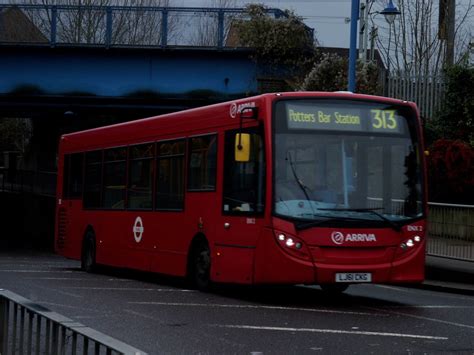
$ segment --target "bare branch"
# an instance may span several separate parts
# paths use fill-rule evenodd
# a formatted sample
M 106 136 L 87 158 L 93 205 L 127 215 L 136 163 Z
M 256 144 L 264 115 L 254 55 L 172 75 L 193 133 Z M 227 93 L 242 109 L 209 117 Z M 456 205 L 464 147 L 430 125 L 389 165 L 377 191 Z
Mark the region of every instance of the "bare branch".
M 387 26 L 381 16 L 375 17 L 378 27 L 380 36 L 377 40 L 377 45 L 385 62 L 392 64 L 392 70 L 399 72 L 425 74 L 439 71 L 444 62 L 445 55 L 446 41 L 439 38 L 438 18 L 439 10 L 438 2 L 426 0 L 398 0 L 397 4 L 401 14 L 392 26 Z M 468 21 L 474 11 L 472 4 L 473 0 L 469 0 L 469 4 L 457 7 L 457 13 L 455 39 L 456 57 L 458 62 L 466 52 L 473 32 L 473 25 Z M 386 6 L 386 0 L 376 0 L 376 6 L 379 11 Z

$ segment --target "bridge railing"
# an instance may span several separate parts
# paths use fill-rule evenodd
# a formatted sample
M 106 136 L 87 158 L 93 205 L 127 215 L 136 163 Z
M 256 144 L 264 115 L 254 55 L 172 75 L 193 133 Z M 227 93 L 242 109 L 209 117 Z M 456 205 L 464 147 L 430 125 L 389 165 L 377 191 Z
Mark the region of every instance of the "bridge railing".
M 232 28 L 232 24 L 235 19 L 246 19 L 246 10 L 241 8 L 144 7 L 71 5 L 0 5 L 0 17 L 2 24 L 2 31 L 0 31 L 0 44 L 20 44 L 56 46 L 139 47 L 200 47 L 219 48 L 239 46 L 238 41 L 228 41 Z M 286 13 L 278 9 L 267 9 L 268 13 L 276 18 L 286 16 Z
M 16 294 L 7 290 L 0 289 L 0 353 L 5 355 L 14 354 L 49 354 L 53 355 L 64 354 L 128 354 L 141 355 L 146 353 L 142 351 L 63 316 Z
M 429 255 L 446 257 L 469 261 L 474 261 L 474 205 L 460 205 L 436 203 L 429 203 L 429 207 L 428 228 L 429 236 L 427 240 L 427 254 Z

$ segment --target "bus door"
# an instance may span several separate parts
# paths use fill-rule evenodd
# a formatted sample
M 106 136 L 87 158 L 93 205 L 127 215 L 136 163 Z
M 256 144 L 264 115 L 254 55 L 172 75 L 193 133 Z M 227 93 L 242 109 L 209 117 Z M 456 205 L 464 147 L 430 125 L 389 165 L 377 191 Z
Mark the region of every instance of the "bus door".
M 251 283 L 252 281 L 254 255 L 258 237 L 264 222 L 263 218 L 265 194 L 265 154 L 264 150 L 263 129 L 257 127 L 243 130 L 240 138 L 238 130 L 227 131 L 225 135 L 225 145 L 223 181 L 223 194 L 221 220 L 217 227 L 217 233 L 213 273 L 214 279 L 222 282 L 231 281 L 243 283 Z M 247 156 L 243 158 L 235 155 L 238 144 L 243 144 Z M 245 142 L 241 142 L 244 137 Z

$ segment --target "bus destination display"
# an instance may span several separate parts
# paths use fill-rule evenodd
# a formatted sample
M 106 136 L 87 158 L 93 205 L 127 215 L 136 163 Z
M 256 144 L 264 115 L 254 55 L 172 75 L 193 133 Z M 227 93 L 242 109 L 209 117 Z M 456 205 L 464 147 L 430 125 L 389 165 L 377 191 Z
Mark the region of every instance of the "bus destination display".
M 397 114 L 396 110 L 390 109 L 378 109 L 371 107 L 347 107 L 335 105 L 320 105 L 295 103 L 287 103 L 287 120 L 289 129 L 347 131 L 360 132 L 369 132 L 392 133 L 397 134 L 401 133 L 404 125 L 404 118 Z

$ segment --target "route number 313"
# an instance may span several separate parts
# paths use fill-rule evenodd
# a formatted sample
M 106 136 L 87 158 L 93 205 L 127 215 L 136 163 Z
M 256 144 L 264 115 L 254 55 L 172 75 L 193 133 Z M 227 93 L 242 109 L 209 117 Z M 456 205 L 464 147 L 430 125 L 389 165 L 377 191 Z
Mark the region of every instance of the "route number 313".
M 372 117 L 372 127 L 376 129 L 385 129 L 396 130 L 397 128 L 397 121 L 395 117 L 395 110 L 385 110 L 373 109 L 372 111 L 371 109 Z

